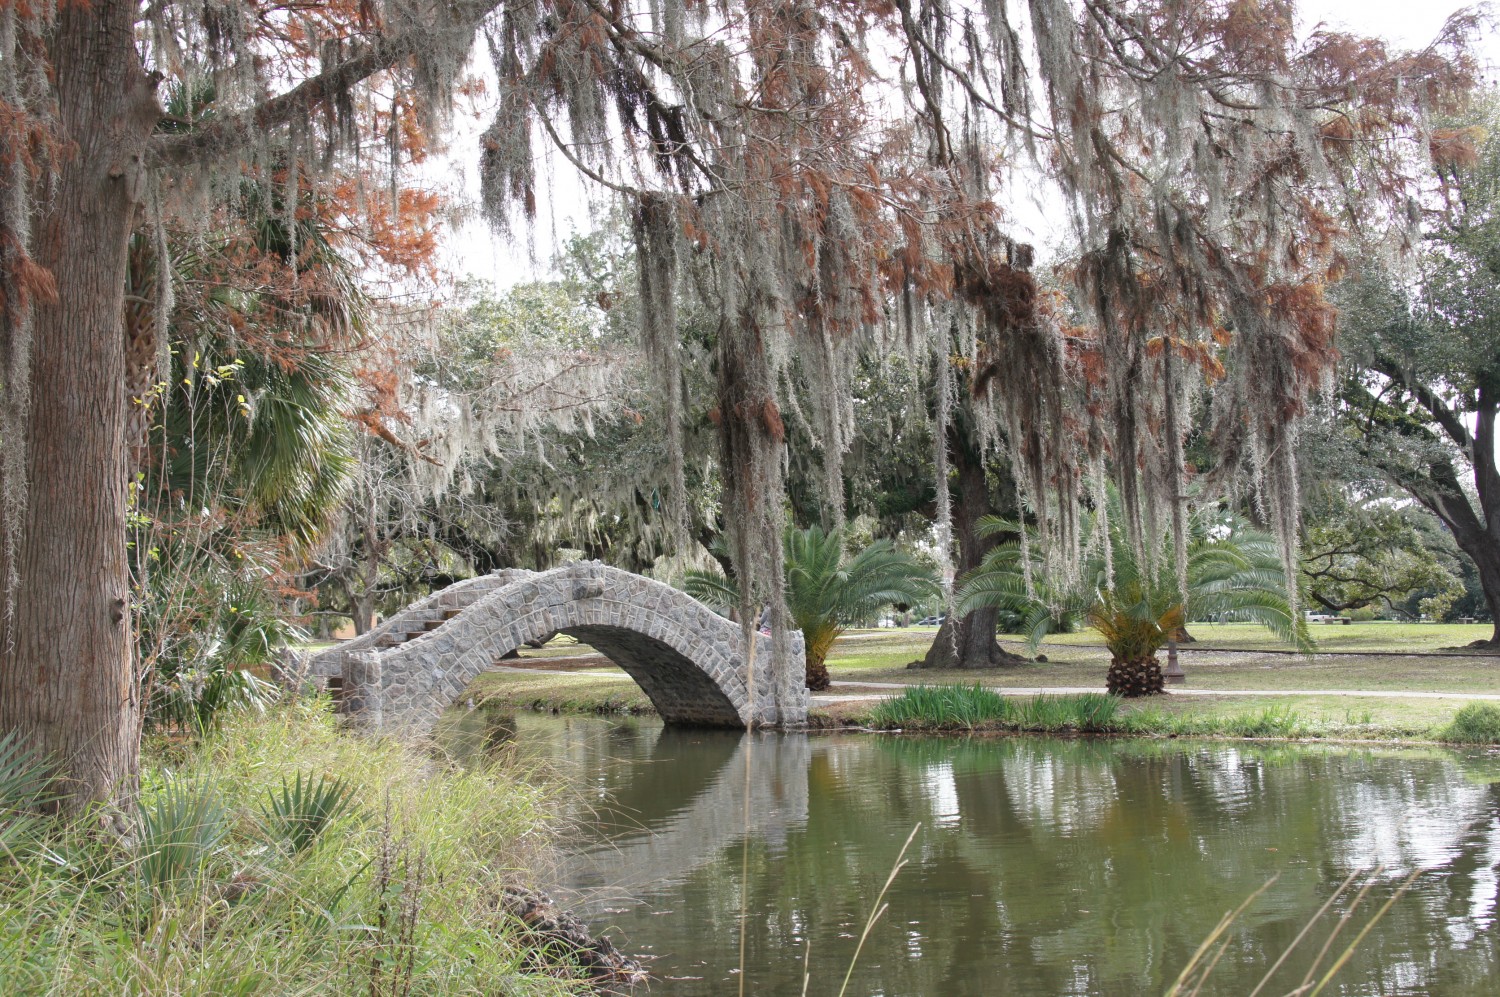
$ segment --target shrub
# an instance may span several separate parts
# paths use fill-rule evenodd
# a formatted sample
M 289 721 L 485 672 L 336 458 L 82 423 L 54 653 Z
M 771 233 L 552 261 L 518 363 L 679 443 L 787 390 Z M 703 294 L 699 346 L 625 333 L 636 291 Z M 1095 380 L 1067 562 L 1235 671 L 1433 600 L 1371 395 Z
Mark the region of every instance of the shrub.
M 213 853 L 228 834 L 228 819 L 219 794 L 210 782 L 198 784 L 174 778 L 167 780 L 152 798 L 142 800 L 138 807 L 136 849 L 139 884 L 153 893 L 164 896 L 197 883 Z
M 270 789 L 261 810 L 262 824 L 270 838 L 284 844 L 294 854 L 304 851 L 315 843 L 326 827 L 347 809 L 353 792 L 341 779 L 322 777 L 314 784 L 311 776 L 299 772 L 294 781 L 289 783 L 283 776 L 279 792 Z
M 49 787 L 51 772 L 34 750 L 22 746 L 14 731 L 0 737 L 0 856 L 11 854 L 36 831 L 41 821 L 36 811 L 50 799 Z
M 1483 703 L 1471 703 L 1460 709 L 1455 715 L 1451 723 L 1440 732 L 1439 739 L 1447 742 L 1471 744 L 1500 744 L 1500 707 Z

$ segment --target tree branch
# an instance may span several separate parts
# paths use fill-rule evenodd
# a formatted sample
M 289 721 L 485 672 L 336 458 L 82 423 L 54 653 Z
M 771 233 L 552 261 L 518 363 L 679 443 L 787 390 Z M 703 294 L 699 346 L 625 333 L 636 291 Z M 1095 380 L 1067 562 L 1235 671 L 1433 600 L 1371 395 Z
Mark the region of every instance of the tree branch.
M 1372 368 L 1401 385 L 1427 410 L 1452 441 L 1468 454 L 1472 454 L 1474 450 L 1474 440 L 1467 427 L 1457 413 L 1438 395 L 1430 387 L 1413 377 L 1391 358 L 1384 355 L 1378 355 L 1373 359 Z
M 152 165 L 183 166 L 209 159 L 229 156 L 251 144 L 258 136 L 311 115 L 312 111 L 372 76 L 392 68 L 432 46 L 436 36 L 466 31 L 471 35 L 487 15 L 500 5 L 503 0 L 463 0 L 440 12 L 435 23 L 392 34 L 381 34 L 358 48 L 348 58 L 297 85 L 285 93 L 267 99 L 241 113 L 215 119 L 188 133 L 156 134 L 148 151 Z

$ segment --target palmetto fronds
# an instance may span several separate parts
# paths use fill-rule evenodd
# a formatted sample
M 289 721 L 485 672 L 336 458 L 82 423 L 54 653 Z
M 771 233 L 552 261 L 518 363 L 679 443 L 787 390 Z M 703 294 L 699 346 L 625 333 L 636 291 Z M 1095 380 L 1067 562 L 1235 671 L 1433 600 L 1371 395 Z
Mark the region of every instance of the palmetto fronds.
M 1011 540 L 997 548 L 962 583 L 957 601 L 961 613 L 989 606 L 1020 614 L 1027 643 L 1035 650 L 1045 636 L 1071 619 L 1086 618 L 1105 638 L 1106 644 L 1119 660 L 1138 660 L 1152 655 L 1191 619 L 1221 616 L 1258 623 L 1302 651 L 1313 646 L 1304 622 L 1295 617 L 1286 595 L 1286 581 L 1275 541 L 1237 516 L 1216 511 L 1199 512 L 1190 519 L 1184 576 L 1177 576 L 1168 538 L 1162 538 L 1154 550 L 1133 548 L 1118 525 L 1122 518 L 1110 511 L 1107 536 L 1094 536 L 1104 517 L 1086 515 L 1083 524 L 1089 552 L 1071 579 L 1048 573 L 1038 553 L 1045 545 L 1030 543 L 1024 555 L 1020 544 Z M 991 517 L 980 524 L 985 533 L 1016 535 L 1023 526 Z M 1031 556 L 1031 585 L 1027 584 L 1024 556 Z
M 825 689 L 828 683 L 825 660 L 834 640 L 846 627 L 870 616 L 889 604 L 916 602 L 938 591 L 929 569 L 886 540 L 878 540 L 851 555 L 845 555 L 846 532 L 839 530 L 826 532 L 817 526 L 804 530 L 788 530 L 784 539 L 787 607 L 795 627 L 802 631 L 805 643 L 809 689 Z M 738 585 L 718 572 L 690 571 L 684 586 L 687 593 L 707 604 L 729 609 L 741 605 Z

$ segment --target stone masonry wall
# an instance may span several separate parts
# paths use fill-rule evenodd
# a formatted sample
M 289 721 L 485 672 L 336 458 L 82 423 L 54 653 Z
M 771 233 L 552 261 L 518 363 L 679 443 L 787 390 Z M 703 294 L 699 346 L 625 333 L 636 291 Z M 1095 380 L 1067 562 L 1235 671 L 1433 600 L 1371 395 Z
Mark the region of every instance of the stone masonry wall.
M 392 636 L 404 634 L 408 628 L 418 628 L 428 619 L 440 616 L 444 609 L 466 603 L 474 596 L 489 592 L 510 582 L 535 573 L 524 569 L 502 569 L 488 574 L 460 581 L 413 603 L 365 633 L 313 655 L 309 664 L 309 675 L 325 677 L 341 676 L 344 656 L 353 651 L 380 650 L 382 643 Z
M 390 729 L 426 730 L 476 676 L 491 668 L 504 654 L 553 630 L 571 634 L 610 657 L 639 683 L 667 723 L 735 727 L 802 723 L 807 715 L 802 639 L 797 633 L 783 668 L 774 667 L 768 638 L 757 638 L 753 663 L 744 653 L 741 629 L 673 587 L 594 562 L 581 562 L 500 585 L 432 631 L 386 649 L 358 648 L 341 655 L 345 699 L 364 711 L 366 723 Z

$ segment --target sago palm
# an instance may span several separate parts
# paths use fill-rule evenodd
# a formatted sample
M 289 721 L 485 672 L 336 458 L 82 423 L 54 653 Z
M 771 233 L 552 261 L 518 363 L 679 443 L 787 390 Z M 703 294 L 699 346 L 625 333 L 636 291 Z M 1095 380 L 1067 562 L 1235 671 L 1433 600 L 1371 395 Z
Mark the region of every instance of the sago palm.
M 1294 616 L 1286 595 L 1286 578 L 1273 540 L 1230 513 L 1196 513 L 1189 521 L 1185 586 L 1179 584 L 1169 538 L 1160 541 L 1146 562 L 1122 532 L 1119 515 L 1110 515 L 1106 535 L 1097 536 L 1103 517 L 1089 515 L 1083 523 L 1088 553 L 1069 580 L 1048 573 L 1037 542 L 1027 545 L 1032 581 L 1029 594 L 1021 545 L 1011 540 L 992 551 L 975 571 L 963 579 L 958 596 L 959 612 L 991 606 L 1021 614 L 1023 635 L 1034 652 L 1045 636 L 1073 620 L 1085 619 L 1100 632 L 1113 658 L 1106 682 L 1109 692 L 1136 696 L 1161 692 L 1164 685 L 1155 653 L 1181 631 L 1189 617 L 1228 615 L 1260 624 L 1303 651 L 1313 646 L 1304 621 Z M 987 534 L 1018 535 L 1019 525 L 989 518 L 980 525 Z M 1109 545 L 1109 564 L 1105 562 L 1105 543 Z
M 910 556 L 896 549 L 889 540 L 878 540 L 851 555 L 845 553 L 846 532 L 839 530 L 826 532 L 817 526 L 804 530 L 789 530 L 784 539 L 787 608 L 795 627 L 802 631 L 805 643 L 806 683 L 809 690 L 823 690 L 831 684 L 825 662 L 835 639 L 851 624 L 867 618 L 886 605 L 917 602 L 938 591 L 929 569 Z M 730 609 L 741 605 L 737 584 L 717 571 L 689 571 L 684 588 L 690 595 L 709 605 Z

